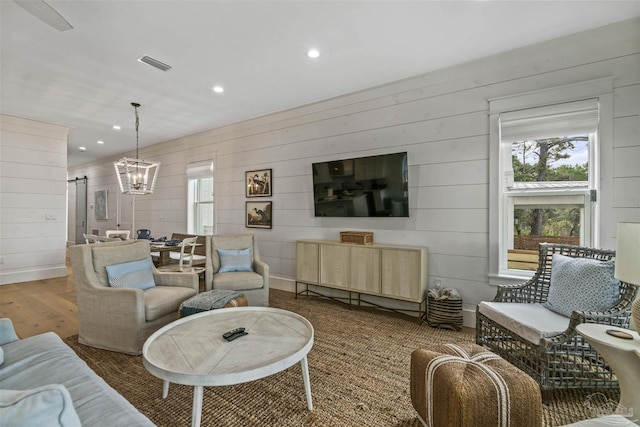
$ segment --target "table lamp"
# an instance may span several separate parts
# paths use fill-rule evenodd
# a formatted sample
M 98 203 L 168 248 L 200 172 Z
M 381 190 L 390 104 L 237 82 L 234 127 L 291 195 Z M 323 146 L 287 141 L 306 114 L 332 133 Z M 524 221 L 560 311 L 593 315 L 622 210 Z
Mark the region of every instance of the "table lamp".
M 635 285 L 640 286 L 640 223 L 618 223 L 617 234 L 616 253 L 615 270 L 614 277 L 621 281 Z M 632 307 L 632 318 L 636 329 L 640 334 L 640 299 L 637 295 Z

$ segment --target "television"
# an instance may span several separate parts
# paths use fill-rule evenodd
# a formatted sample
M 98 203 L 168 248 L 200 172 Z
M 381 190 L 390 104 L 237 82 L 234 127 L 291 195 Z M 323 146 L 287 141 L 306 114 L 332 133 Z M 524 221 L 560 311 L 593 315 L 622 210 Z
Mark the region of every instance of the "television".
M 408 200 L 408 175 L 407 152 L 396 153 L 312 163 L 313 175 L 314 209 L 316 217 L 409 217 Z

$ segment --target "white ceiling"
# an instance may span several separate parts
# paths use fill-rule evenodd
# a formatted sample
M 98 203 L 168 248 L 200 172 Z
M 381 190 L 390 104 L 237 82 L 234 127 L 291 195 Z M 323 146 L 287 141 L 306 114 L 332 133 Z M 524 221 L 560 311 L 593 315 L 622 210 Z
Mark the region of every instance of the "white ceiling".
M 135 149 L 133 101 L 140 103 L 140 147 L 386 83 L 572 33 L 640 16 L 640 1 L 240 1 L 54 1 L 47 2 L 74 27 L 62 33 L 39 20 L 12 1 L 0 0 L 1 53 L 0 112 L 72 127 L 68 147 L 69 166 Z M 165 73 L 136 60 L 145 53 L 174 67 Z M 309 46 L 320 49 L 321 57 L 312 61 L 304 55 Z M 214 94 L 210 88 L 217 83 L 225 87 L 224 94 Z M 119 132 L 111 129 L 115 123 L 123 127 Z

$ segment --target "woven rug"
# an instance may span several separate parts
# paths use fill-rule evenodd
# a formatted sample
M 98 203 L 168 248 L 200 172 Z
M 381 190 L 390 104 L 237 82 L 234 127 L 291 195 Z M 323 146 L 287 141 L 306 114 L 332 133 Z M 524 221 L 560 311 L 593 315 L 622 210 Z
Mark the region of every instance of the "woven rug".
M 315 342 L 308 359 L 314 407 L 312 412 L 307 411 L 303 383 L 299 364 L 268 378 L 234 386 L 205 388 L 202 417 L 202 426 L 394 426 L 417 427 L 421 425 L 411 404 L 409 386 L 410 354 L 416 348 L 441 343 L 474 342 L 474 337 L 468 333 L 432 328 L 408 318 L 386 312 L 358 309 L 320 298 L 294 298 L 293 294 L 272 289 L 270 299 L 271 306 L 293 311 L 307 318 L 315 328 Z M 87 364 L 143 413 L 159 426 L 190 426 L 193 391 L 193 387 L 171 384 L 167 400 L 161 398 L 162 381 L 148 373 L 142 364 L 142 356 L 131 356 L 98 349 L 78 344 L 76 335 L 65 340 Z M 543 408 L 545 426 L 557 426 L 592 417 L 592 412 L 584 404 L 590 393 L 570 391 L 557 394 L 551 404 Z M 617 402 L 618 396 L 616 391 L 606 393 L 606 398 Z

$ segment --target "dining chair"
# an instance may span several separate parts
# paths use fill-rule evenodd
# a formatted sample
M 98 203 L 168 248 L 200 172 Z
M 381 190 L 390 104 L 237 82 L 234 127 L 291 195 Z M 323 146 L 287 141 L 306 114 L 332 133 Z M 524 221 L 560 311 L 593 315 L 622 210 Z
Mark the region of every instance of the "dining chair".
M 119 238 L 122 240 L 129 240 L 130 236 L 130 230 L 107 230 L 104 235 L 108 238 Z
M 177 263 L 171 263 L 165 266 L 159 267 L 159 270 L 164 271 L 191 272 L 195 272 L 199 274 L 203 273 L 205 269 L 202 267 L 194 266 L 193 264 L 195 253 L 196 243 L 197 237 L 192 237 L 183 239 L 180 248 L 180 252 L 171 252 L 170 257 L 173 261 L 177 261 Z

